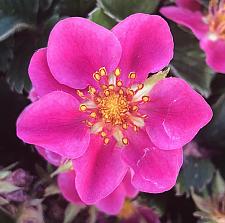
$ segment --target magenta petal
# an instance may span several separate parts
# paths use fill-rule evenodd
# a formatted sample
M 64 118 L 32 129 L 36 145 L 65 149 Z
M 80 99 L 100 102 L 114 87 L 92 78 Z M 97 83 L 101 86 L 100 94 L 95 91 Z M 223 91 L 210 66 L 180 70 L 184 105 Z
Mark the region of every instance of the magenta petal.
M 61 84 L 55 80 L 55 79 L 52 75 L 49 69 L 47 62 L 46 51 L 47 53 L 46 47 L 35 52 L 31 59 L 29 67 L 29 75 L 36 94 L 40 97 L 53 91 L 60 90 L 67 92 L 71 94 L 75 94 L 74 90 L 66 86 Z
M 119 213 L 123 206 L 123 205 L 125 198 L 125 193 L 122 183 L 118 188 L 105 198 L 104 198 L 96 203 L 96 207 L 102 211 L 110 215 L 115 215 Z
M 132 185 L 131 181 L 132 177 L 131 178 L 131 173 L 129 170 L 124 178 L 122 183 L 127 197 L 132 198 L 133 198 L 138 194 L 138 190 Z
M 225 73 L 225 41 L 223 40 L 212 41 L 206 38 L 202 40 L 200 44 L 201 48 L 206 52 L 206 61 L 209 66 L 216 72 Z
M 64 92 L 56 91 L 44 96 L 37 101 L 33 103 L 25 109 L 19 117 L 17 121 L 17 134 L 19 138 L 28 143 L 43 147 L 51 151 L 59 154 L 64 157 L 69 158 L 76 158 L 82 155 L 85 151 L 89 143 L 90 134 L 88 129 L 82 121 L 85 119 L 84 114 L 79 111 L 79 103 L 76 98 Z
M 81 200 L 76 190 L 75 183 L 75 173 L 74 171 L 70 171 L 68 172 L 67 172 L 59 174 L 57 180 L 59 188 L 66 200 L 68 200 L 68 201 L 79 205 L 84 204 Z
M 121 55 L 121 47 L 119 41 L 112 32 L 94 23 L 87 19 L 76 17 L 65 19 L 57 23 L 50 34 L 47 51 L 47 56 L 48 64 L 53 75 L 59 82 L 73 88 L 84 88 L 89 84 L 95 84 L 95 83 L 92 77 L 93 73 L 102 67 L 106 67 L 107 71 L 110 72 L 116 68 L 119 62 Z
M 143 14 L 139 13 L 140 14 L 135 14 L 128 17 L 117 25 L 112 29 L 113 33 L 116 35 L 120 42 L 123 50 L 121 60 L 119 66 L 122 72 L 122 78 L 126 81 L 127 77 L 130 72 L 137 72 L 137 78 L 136 80 L 141 82 L 145 80 L 149 73 L 157 72 L 163 68 L 168 65 L 173 56 L 173 39 L 168 25 L 165 20 L 160 17 L 161 16 Z
M 123 179 L 127 171 L 127 167 L 121 159 L 121 150 L 114 148 L 115 144 L 114 142 L 109 143 L 108 145 L 104 145 L 102 139 L 97 136 L 92 136 L 90 142 L 89 147 L 86 152 L 83 156 L 73 161 L 75 172 L 76 170 L 76 185 L 79 195 L 84 202 L 88 204 L 92 204 L 104 198 L 114 191 Z
M 210 107 L 203 98 L 203 97 L 193 90 L 184 80 L 177 78 L 167 78 L 160 81 L 154 86 L 149 95 L 150 97 L 150 102 L 145 106 L 144 111 L 148 116 L 148 119 L 146 121 L 146 129 L 149 136 L 151 140 L 155 145 L 161 149 L 173 149 L 180 148 L 187 143 L 192 140 L 199 130 L 207 124 L 211 120 L 212 116 L 212 111 Z
M 134 175 L 132 179 L 132 183 L 136 189 L 144 192 L 153 193 L 160 193 L 166 191 L 170 189 L 174 186 L 183 160 L 182 153 L 182 149 L 170 150 L 161 150 L 155 147 L 151 142 L 146 132 L 140 131 L 136 134 L 134 134 L 132 139 L 127 147 L 123 151 L 123 157 L 126 162 L 134 171 Z
M 207 34 L 208 30 L 208 26 L 203 20 L 203 16 L 200 11 L 191 11 L 187 9 L 184 8 L 171 6 L 172 7 L 165 7 L 161 8 L 160 12 L 166 17 L 177 23 L 182 25 L 192 30 L 192 31 L 198 39 L 200 39 L 204 37 Z
M 201 5 L 199 4 L 198 0 L 176 0 L 176 4 L 180 7 L 188 9 L 192 11 L 196 11 L 201 9 Z
M 39 154 L 43 157 L 50 163 L 55 166 L 57 166 L 61 165 L 63 160 L 62 156 L 61 156 L 58 154 L 50 151 L 38 146 L 36 146 L 36 148 Z

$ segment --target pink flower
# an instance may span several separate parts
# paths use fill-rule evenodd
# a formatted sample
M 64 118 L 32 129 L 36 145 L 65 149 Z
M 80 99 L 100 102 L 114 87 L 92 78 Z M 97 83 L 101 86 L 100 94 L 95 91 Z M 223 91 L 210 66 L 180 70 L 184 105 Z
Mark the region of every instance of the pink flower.
M 121 209 L 122 209 L 125 199 L 126 198 L 133 198 L 137 195 L 138 191 L 131 185 L 131 175 L 128 171 L 123 180 L 115 190 L 110 194 L 104 198 L 96 202 L 95 206 L 100 210 L 108 214 L 113 215 L 118 214 Z M 80 205 L 84 204 L 79 195 L 76 189 L 75 182 L 75 171 L 71 171 L 63 173 L 58 176 L 58 184 L 61 191 L 63 195 L 68 201 L 78 205 Z
M 208 123 L 212 116 L 212 112 L 209 106 L 199 94 L 192 90 L 186 82 L 177 78 L 163 78 L 165 72 L 160 72 L 146 80 L 148 73 L 156 72 L 168 65 L 173 55 L 173 40 L 167 23 L 160 16 L 141 14 L 136 14 L 129 17 L 117 25 L 110 31 L 86 19 L 80 18 L 68 18 L 59 22 L 53 29 L 50 35 L 47 48 L 38 50 L 32 57 L 29 68 L 29 73 L 36 93 L 39 99 L 26 108 L 17 120 L 17 135 L 25 142 L 44 148 L 48 151 L 56 153 L 66 159 L 72 159 L 76 174 L 74 184 L 81 200 L 87 204 L 94 204 L 105 198 L 118 188 L 127 173 L 131 171 L 131 184 L 139 191 L 158 193 L 168 190 L 174 186 L 180 168 L 182 164 L 182 146 L 190 141 L 204 125 Z
M 211 0 L 209 4 L 208 10 L 209 11 L 205 12 L 200 5 L 197 0 L 176 0 L 176 6 L 163 7 L 160 11 L 163 15 L 177 23 L 182 25 L 192 30 L 194 34 L 200 41 L 200 47 L 205 51 L 206 55 L 206 62 L 214 71 L 218 72 L 225 73 L 225 13 L 224 9 L 225 5 L 224 1 Z

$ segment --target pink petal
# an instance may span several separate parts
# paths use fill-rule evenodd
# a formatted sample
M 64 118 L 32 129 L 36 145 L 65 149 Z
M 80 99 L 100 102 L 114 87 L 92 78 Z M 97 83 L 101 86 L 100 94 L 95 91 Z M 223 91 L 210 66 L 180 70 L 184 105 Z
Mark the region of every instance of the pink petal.
M 150 102 L 146 104 L 144 109 L 144 113 L 148 115 L 146 122 L 146 129 L 149 136 L 151 140 L 155 145 L 161 149 L 173 149 L 180 148 L 187 143 L 192 140 L 199 130 L 207 124 L 211 120 L 212 116 L 212 111 L 210 107 L 203 98 L 203 97 L 193 90 L 184 80 L 177 78 L 167 78 L 160 81 L 154 86 L 149 95 L 150 97 Z
M 196 11 L 199 10 L 200 12 L 201 6 L 197 0 L 176 0 L 176 2 L 177 6 L 188 9 L 192 11 Z
M 136 189 L 144 192 L 153 193 L 160 193 L 168 190 L 172 188 L 175 184 L 177 176 L 183 161 L 182 156 L 182 149 L 170 150 L 161 150 L 154 146 L 150 140 L 146 132 L 142 130 L 137 133 L 133 135 L 132 139 L 127 147 L 123 151 L 123 157 L 127 164 L 134 170 L 134 175 L 132 179 L 132 183 Z
M 55 166 L 57 166 L 61 165 L 63 160 L 62 156 L 61 156 L 58 154 L 50 151 L 38 146 L 36 146 L 36 148 L 39 154 L 43 157 L 50 163 Z
M 207 38 L 206 38 L 202 40 L 200 45 L 202 49 L 206 52 L 206 61 L 209 66 L 216 72 L 225 73 L 225 41 L 223 40 L 212 41 Z
M 105 198 L 104 198 L 96 203 L 96 207 L 102 211 L 110 215 L 115 215 L 119 213 L 123 206 L 123 205 L 125 198 L 125 192 L 122 184 L 118 188 Z
M 61 83 L 76 89 L 79 88 L 84 88 L 90 84 L 96 84 L 92 77 L 93 73 L 102 67 L 106 67 L 109 72 L 113 71 L 117 66 L 121 56 L 121 47 L 119 42 L 112 32 L 86 19 L 77 17 L 73 17 L 62 20 L 56 24 L 51 33 L 49 39 L 47 53 L 47 58 L 50 69 L 54 77 Z
M 24 110 L 20 116 L 17 121 L 17 134 L 19 138 L 28 143 L 43 147 L 51 151 L 59 154 L 64 157 L 69 158 L 76 158 L 82 155 L 85 151 L 88 146 L 90 134 L 88 129 L 82 121 L 85 119 L 84 114 L 79 111 L 79 103 L 76 98 L 64 92 L 56 91 L 44 96 L 37 101 L 33 103 Z
M 145 80 L 149 73 L 153 73 L 158 71 L 168 65 L 173 56 L 173 39 L 168 25 L 165 20 L 160 17 L 161 16 L 143 14 L 139 13 L 140 14 L 135 14 L 128 17 L 113 28 L 112 30 L 119 40 L 122 46 L 123 51 L 121 59 L 119 66 L 121 69 L 124 81 L 126 81 L 127 77 L 130 72 L 137 72 L 137 81 L 141 82 Z
M 64 173 L 59 174 L 57 180 L 59 188 L 63 195 L 66 200 L 68 200 L 68 201 L 79 205 L 84 204 L 81 200 L 76 190 L 75 183 L 75 172 L 73 171 L 69 171 Z
M 73 95 L 76 94 L 74 90 L 66 86 L 61 84 L 55 80 L 55 79 L 52 75 L 49 69 L 47 62 L 46 51 L 47 53 L 46 47 L 35 52 L 31 59 L 29 67 L 29 75 L 36 93 L 40 97 L 53 91 L 60 90 L 67 92 Z
M 203 38 L 207 33 L 208 31 L 208 26 L 203 20 L 203 16 L 200 11 L 191 11 L 187 9 L 184 8 L 171 6 L 172 7 L 165 7 L 161 8 L 160 12 L 166 17 L 177 23 L 182 25 L 190 29 L 191 29 L 195 36 L 199 39 Z
M 118 188 L 105 198 L 104 198 L 96 203 L 96 206 L 102 211 L 108 214 L 113 215 L 118 214 L 121 209 L 123 206 L 124 201 L 126 197 L 133 198 L 138 194 L 138 192 L 131 183 L 131 174 L 129 170 L 121 183 L 118 187 L 116 187 Z
M 83 201 L 88 204 L 92 204 L 104 198 L 114 191 L 123 179 L 127 171 L 127 167 L 121 159 L 121 150 L 114 148 L 116 142 L 111 142 L 107 145 L 104 145 L 102 139 L 98 136 L 93 135 L 90 141 L 89 147 L 86 152 L 83 156 L 73 161 L 76 174 L 76 185 L 78 193 L 82 200 Z
M 132 176 L 131 178 L 131 173 L 129 170 L 124 178 L 122 183 L 125 191 L 126 196 L 130 198 L 134 198 L 136 195 L 137 197 L 138 191 L 132 184 L 131 182 Z

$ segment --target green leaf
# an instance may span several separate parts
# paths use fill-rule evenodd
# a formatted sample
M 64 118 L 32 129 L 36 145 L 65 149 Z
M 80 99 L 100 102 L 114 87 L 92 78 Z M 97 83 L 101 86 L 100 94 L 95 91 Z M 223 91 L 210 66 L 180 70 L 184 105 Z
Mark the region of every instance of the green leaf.
M 31 30 L 35 29 L 36 18 L 39 6 L 39 0 L 28 0 L 30 1 L 24 0 L 0 0 L 0 41 L 2 41 L 6 39 L 10 36 L 14 34 L 15 32 L 27 29 Z
M 174 57 L 171 63 L 172 65 L 171 71 L 175 76 L 180 77 L 184 79 L 191 84 L 193 88 L 200 92 L 203 96 L 208 97 L 211 93 L 210 85 L 214 76 L 214 72 L 208 68 L 205 62 L 205 58 L 204 54 L 199 47 L 199 42 L 192 36 L 188 33 L 180 29 L 174 25 L 171 25 L 171 30 L 173 34 L 175 45 L 175 52 Z
M 89 19 L 98 24 L 105 27 L 106 28 L 110 29 L 115 26 L 117 22 L 113 19 L 104 13 L 104 12 L 101 8 L 97 8 L 93 10 L 89 15 Z
M 103 8 L 106 13 L 111 17 L 116 19 L 117 21 L 125 19 L 128 16 L 132 14 L 140 12 L 143 13 L 154 13 L 160 1 L 158 0 L 97 0 L 98 3 L 101 8 Z
M 210 160 L 201 158 L 195 158 L 190 156 L 185 159 L 184 163 L 177 181 L 176 189 L 177 195 L 182 195 L 186 193 L 187 196 L 189 196 L 191 188 L 198 192 L 202 192 L 211 181 L 213 177 L 215 170 L 214 166 L 211 162 Z
M 95 0 L 61 0 L 59 6 L 59 11 L 60 15 L 65 16 L 81 16 L 85 17 L 95 6 L 96 3 Z
M 225 98 L 225 93 L 221 95 L 213 107 L 213 117 L 211 121 L 200 133 L 198 137 L 198 140 L 208 145 L 208 147 L 210 147 L 215 148 L 215 144 L 217 148 L 218 147 L 224 148 L 225 144 Z
M 9 69 L 10 63 L 13 58 L 13 41 L 10 39 L 0 42 L 0 72 L 3 72 L 4 73 Z
M 15 40 L 14 57 L 10 67 L 6 75 L 6 79 L 10 86 L 11 90 L 15 91 L 22 94 L 23 90 L 24 90 L 28 92 L 30 90 L 31 86 L 30 80 L 28 74 L 28 68 L 30 60 L 30 59 L 36 48 L 36 38 L 34 34 L 26 32 L 25 32 L 18 34 Z

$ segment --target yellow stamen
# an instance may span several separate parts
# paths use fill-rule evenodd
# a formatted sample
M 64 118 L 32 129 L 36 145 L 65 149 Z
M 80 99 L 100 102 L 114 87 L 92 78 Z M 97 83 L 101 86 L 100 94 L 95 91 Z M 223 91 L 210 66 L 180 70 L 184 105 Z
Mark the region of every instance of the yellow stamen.
M 110 91 L 109 90 L 105 90 L 104 93 L 107 98 L 110 94 Z
M 106 137 L 105 139 L 104 137 L 104 144 L 107 145 L 109 143 L 110 139 Z
M 133 111 L 138 111 L 138 109 L 139 109 L 137 105 L 134 105 L 132 108 Z
M 99 69 L 99 72 L 101 76 L 105 76 L 106 74 L 106 69 L 107 68 L 103 67 Z
M 149 96 L 143 96 L 142 99 L 143 102 L 148 102 L 149 100 Z
M 98 117 L 97 116 L 96 112 L 92 112 L 90 115 L 90 117 L 94 118 Z
M 78 90 L 76 92 L 78 96 L 83 97 L 84 97 L 84 93 L 82 91 Z
M 131 79 L 135 79 L 136 77 L 136 73 L 135 72 L 131 72 L 131 74 L 130 72 L 128 77 Z
M 94 87 L 90 86 L 89 85 L 89 89 L 88 92 L 92 95 L 94 95 L 96 93 L 96 89 Z
M 116 68 L 115 72 L 115 76 L 118 77 L 120 76 L 121 72 L 119 68 Z
M 122 86 L 122 81 L 120 80 L 118 80 L 116 84 L 119 88 L 120 87 Z
M 124 138 L 126 137 L 122 138 L 122 142 L 124 145 L 128 145 L 128 138 Z
M 108 89 L 113 90 L 114 89 L 114 85 L 112 84 L 110 85 L 109 85 Z
M 100 81 L 101 77 L 99 73 L 100 72 L 96 72 L 93 74 L 93 78 L 97 81 Z
M 102 130 L 101 135 L 103 138 L 107 136 L 107 134 L 103 131 Z
M 87 106 L 83 104 L 81 104 L 80 107 L 80 111 L 84 112 L 85 111 L 87 110 Z

